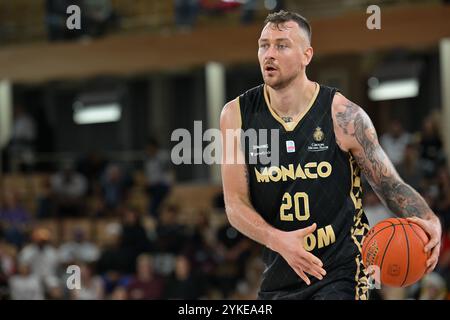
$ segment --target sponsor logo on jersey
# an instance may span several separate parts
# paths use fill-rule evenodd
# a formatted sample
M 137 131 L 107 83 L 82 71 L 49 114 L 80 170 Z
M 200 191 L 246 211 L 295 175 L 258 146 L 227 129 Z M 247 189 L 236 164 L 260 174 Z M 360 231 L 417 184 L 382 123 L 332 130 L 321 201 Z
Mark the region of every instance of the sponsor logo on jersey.
M 332 165 L 328 162 L 324 161 L 319 163 L 315 162 L 311 162 L 307 163 L 302 167 L 299 163 L 295 168 L 293 164 L 289 164 L 287 167 L 283 166 L 277 167 L 279 166 L 263 167 L 260 171 L 256 168 L 254 168 L 256 177 L 258 182 L 277 182 L 281 180 L 286 181 L 289 179 L 293 180 L 300 179 L 311 179 L 326 178 L 331 175 L 332 169 Z
M 292 153 L 295 152 L 295 142 L 291 140 L 287 140 L 286 143 L 286 149 L 288 153 Z
M 262 149 L 266 149 L 268 148 L 268 144 L 263 144 L 265 145 L 255 145 L 253 146 L 253 150 Z
M 268 144 L 263 144 L 265 145 L 254 145 L 253 144 L 252 149 L 256 151 L 254 152 L 252 151 L 248 153 L 253 157 L 265 155 L 269 155 L 272 153 L 269 151 L 263 149 L 268 149 Z M 262 151 L 259 151 L 260 150 Z
M 317 127 L 314 132 L 313 134 L 313 138 L 315 142 L 311 143 L 307 148 L 308 151 L 311 152 L 319 152 L 328 150 L 328 146 L 324 143 L 322 142 L 325 138 L 325 137 L 324 133 L 320 127 Z

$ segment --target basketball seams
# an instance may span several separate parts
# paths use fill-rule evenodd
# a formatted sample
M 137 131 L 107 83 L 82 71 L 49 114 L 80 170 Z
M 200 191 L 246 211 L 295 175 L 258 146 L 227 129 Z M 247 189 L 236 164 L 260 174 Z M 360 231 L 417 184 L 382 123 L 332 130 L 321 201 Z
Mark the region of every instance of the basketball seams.
M 410 247 L 409 242 L 408 235 L 405 228 L 404 224 L 401 224 L 404 232 L 406 243 L 407 261 L 407 265 L 406 270 L 405 277 L 401 285 L 402 288 L 408 278 L 409 273 L 410 261 Z M 401 222 L 401 220 L 397 218 L 400 222 Z
M 421 242 L 425 247 L 426 245 L 426 244 L 423 240 L 418 234 L 414 228 L 411 226 L 414 225 L 411 223 L 409 224 L 408 225 L 414 233 L 416 236 Z M 419 225 L 413 224 L 416 225 L 417 226 Z M 428 238 L 428 235 L 427 236 Z
M 365 243 L 372 240 L 375 236 L 384 230 L 393 226 L 397 226 L 398 225 L 388 221 L 385 222 L 392 224 L 384 227 L 379 230 L 377 230 L 374 234 L 369 237 L 364 239 L 364 243 Z M 363 250 L 363 258 L 365 257 L 365 253 Z M 367 244 L 366 246 L 363 247 L 367 247 Z
M 369 241 L 376 235 L 387 228 L 394 226 L 405 225 L 410 225 L 408 224 L 396 224 L 389 221 L 384 221 L 387 222 L 391 223 L 391 225 L 387 226 L 384 227 L 377 231 L 372 235 L 369 237 L 364 239 L 364 241 Z
M 415 254 L 414 248 L 422 246 L 426 243 L 425 237 L 420 232 L 419 228 L 421 227 L 402 218 L 395 217 L 393 218 L 387 219 L 373 227 L 374 232 L 365 239 L 362 252 L 365 262 L 368 262 L 369 247 L 373 245 L 375 239 L 380 238 L 385 246 L 383 252 L 379 252 L 375 257 L 378 257 L 378 264 L 381 276 L 385 275 L 390 271 L 386 269 L 383 274 L 384 261 L 388 264 L 388 269 L 390 268 L 389 263 L 391 259 L 398 260 L 397 255 L 403 256 L 402 257 L 400 272 L 395 278 L 397 278 L 397 280 L 391 284 L 397 287 L 403 287 L 408 286 L 411 281 L 417 282 L 416 278 L 419 277 L 419 267 L 416 262 L 414 254 Z M 401 225 L 402 227 L 405 238 L 401 238 L 401 234 L 395 234 L 396 227 Z M 393 230 L 390 235 L 382 232 L 389 227 L 393 227 Z M 392 250 L 391 245 L 395 248 L 395 253 L 392 257 L 391 252 Z M 385 281 L 390 282 L 390 276 Z M 403 248 L 406 246 L 406 254 Z M 412 230 L 412 232 L 407 227 L 408 225 Z M 415 231 L 415 226 L 419 227 Z M 415 240 L 419 237 L 419 241 Z M 375 227 L 379 228 L 377 231 Z M 405 253 L 406 255 L 406 262 L 405 259 Z
M 382 273 L 382 269 L 384 261 L 385 256 L 388 248 L 395 234 L 396 229 L 395 226 L 397 226 L 393 223 L 389 221 L 388 222 L 392 224 L 391 225 L 390 227 L 393 227 L 393 231 L 391 236 L 389 240 L 384 249 L 384 250 L 381 262 L 379 268 L 380 266 L 380 273 Z
M 420 228 L 422 228 L 416 224 L 412 223 L 410 223 L 409 226 L 413 232 L 416 237 L 417 238 L 418 238 L 420 242 L 421 242 L 424 247 L 425 247 L 426 243 L 423 240 L 418 234 L 417 232 L 413 227 L 413 225 L 415 225 Z M 427 259 L 429 258 L 430 254 L 427 254 Z M 425 233 L 427 237 L 428 239 L 428 234 Z

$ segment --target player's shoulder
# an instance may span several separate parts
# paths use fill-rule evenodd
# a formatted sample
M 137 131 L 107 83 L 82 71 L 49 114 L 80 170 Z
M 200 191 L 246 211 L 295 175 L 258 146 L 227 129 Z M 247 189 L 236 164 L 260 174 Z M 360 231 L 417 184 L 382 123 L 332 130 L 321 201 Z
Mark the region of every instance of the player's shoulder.
M 247 90 L 240 95 L 242 97 L 248 97 L 263 94 L 264 86 L 264 84 L 261 84 Z
M 225 117 L 229 116 L 234 113 L 238 111 L 239 105 L 239 97 L 236 97 L 236 98 L 227 102 L 224 106 L 221 113 L 221 117 Z
M 340 92 L 336 92 L 333 98 L 332 103 L 332 110 L 336 112 L 344 111 L 346 109 L 349 102 L 349 100 Z
M 356 116 L 359 111 L 359 107 L 355 104 L 354 104 L 341 93 L 340 92 L 336 92 L 333 98 L 331 106 L 332 120 L 333 120 L 335 137 L 336 137 L 336 141 L 342 151 L 347 152 L 350 150 L 354 143 L 354 138 L 349 133 L 354 131 L 353 124 L 354 120 Z
M 241 104 L 243 108 L 246 108 L 250 106 L 254 106 L 264 95 L 264 84 L 260 84 L 260 85 L 254 87 L 242 93 L 239 97 Z
M 332 117 L 334 125 L 334 130 L 336 138 L 341 149 L 345 151 L 353 149 L 357 143 L 357 139 L 355 136 L 357 130 L 356 126 L 360 126 L 364 124 L 366 126 L 372 126 L 370 118 L 364 109 L 340 93 L 336 93 L 332 103 Z M 361 130 L 357 131 L 361 133 Z
M 254 105 L 255 100 L 261 95 L 263 94 L 263 85 L 259 85 L 246 91 L 234 99 L 226 103 L 223 108 L 221 114 L 221 126 L 230 127 L 240 127 L 242 123 L 242 111 L 251 106 Z
M 336 92 L 336 93 L 333 98 L 332 105 L 332 113 L 334 116 L 338 114 L 342 114 L 344 113 L 348 116 L 355 115 L 358 113 L 363 111 L 361 107 L 346 97 L 340 92 Z
M 221 128 L 232 128 L 239 127 L 240 125 L 240 119 L 241 115 L 240 114 L 240 110 L 239 97 L 236 98 L 226 103 L 223 108 L 221 112 L 220 119 L 220 124 Z

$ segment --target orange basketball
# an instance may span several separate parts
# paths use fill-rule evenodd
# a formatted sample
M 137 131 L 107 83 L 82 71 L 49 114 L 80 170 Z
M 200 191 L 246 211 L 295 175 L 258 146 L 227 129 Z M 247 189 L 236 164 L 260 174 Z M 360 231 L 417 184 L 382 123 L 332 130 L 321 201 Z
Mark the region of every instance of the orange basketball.
M 426 270 L 426 262 L 430 254 L 424 252 L 424 247 L 429 240 L 427 235 L 421 227 L 403 218 L 389 218 L 380 222 L 373 227 L 366 236 L 363 243 L 362 251 L 363 263 L 366 268 L 370 266 L 378 266 L 380 271 L 380 280 L 381 284 L 397 287 L 405 287 L 413 284 L 422 278 Z

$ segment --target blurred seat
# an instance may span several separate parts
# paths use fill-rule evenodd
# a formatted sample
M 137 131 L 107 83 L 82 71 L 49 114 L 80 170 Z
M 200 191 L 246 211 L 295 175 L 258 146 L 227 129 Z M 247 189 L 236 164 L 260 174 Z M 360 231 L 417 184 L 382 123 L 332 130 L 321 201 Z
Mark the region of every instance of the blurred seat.
M 186 184 L 181 184 L 173 187 L 172 191 L 167 200 L 168 203 L 173 203 L 182 206 L 186 208 L 205 209 L 211 209 L 212 207 L 214 197 L 221 192 L 222 188 L 220 185 L 216 185 L 204 184 L 200 185 Z
M 120 231 L 116 229 L 119 225 L 120 221 L 119 218 L 103 218 L 95 221 L 94 228 L 94 240 L 99 246 L 103 246 L 110 243 L 111 239 L 114 235 L 114 233 Z
M 86 239 L 84 240 L 93 241 L 93 236 L 95 229 L 95 221 L 90 218 L 67 218 L 62 221 L 61 226 L 62 230 L 61 231 L 62 238 L 61 241 L 65 242 L 74 240 L 74 236 L 75 232 L 79 230 L 82 231 Z

